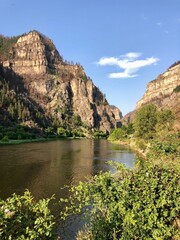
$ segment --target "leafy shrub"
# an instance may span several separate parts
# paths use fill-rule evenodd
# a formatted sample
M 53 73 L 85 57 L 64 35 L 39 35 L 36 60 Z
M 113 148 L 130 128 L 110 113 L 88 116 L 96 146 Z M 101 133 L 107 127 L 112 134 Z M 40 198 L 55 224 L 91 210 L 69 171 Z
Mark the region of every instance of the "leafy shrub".
M 126 130 L 125 130 L 122 128 L 116 128 L 118 129 L 114 129 L 112 133 L 110 134 L 109 139 L 110 140 L 114 141 L 124 139 L 127 137 L 127 133 Z
M 114 176 L 109 172 L 103 173 L 93 177 L 84 183 L 80 182 L 77 186 L 70 187 L 71 196 L 67 199 L 60 199 L 60 203 L 65 203 L 64 218 L 72 214 L 76 214 L 80 212 L 84 213 L 87 220 L 84 235 L 81 239 L 100 239 L 105 240 L 118 239 L 122 240 L 131 239 L 160 239 L 167 240 L 172 238 L 177 239 L 178 230 L 174 222 L 179 219 L 180 198 L 179 181 L 179 173 L 174 170 L 169 170 L 165 167 L 161 167 L 160 165 L 152 165 L 143 163 L 133 171 L 123 168 L 121 165 L 117 165 L 118 171 Z M 81 230 L 81 236 L 83 235 Z
M 164 136 L 168 134 L 170 130 L 172 130 L 173 125 L 175 117 L 174 116 L 171 110 L 167 109 L 163 109 L 159 110 L 157 108 L 154 104 L 149 104 L 141 107 L 137 113 L 136 117 L 133 124 L 134 124 L 135 136 L 141 138 L 145 139 L 147 140 L 152 139 L 158 136 Z
M 53 230 L 54 222 L 54 218 L 50 211 L 48 207 L 49 201 L 52 199 L 45 199 L 35 202 L 29 191 L 28 190 L 21 196 L 14 194 L 10 197 L 5 200 L 5 201 L 0 199 L 0 239 L 29 239 L 54 239 L 52 234 Z
M 138 137 L 146 139 L 150 139 L 153 138 L 155 132 L 155 128 L 157 121 L 157 108 L 156 106 L 152 104 L 148 104 L 141 107 L 137 113 L 134 123 L 135 135 Z
M 176 168 L 180 167 L 179 163 L 180 155 L 180 148 L 179 139 L 176 139 L 173 135 L 170 139 L 163 142 L 157 141 L 157 140 L 152 142 L 149 150 L 148 157 L 152 162 L 157 162 L 158 160 L 162 164 L 166 163 L 170 168 L 171 168 L 174 164 Z
M 1 140 L 3 142 L 9 142 L 9 140 L 8 136 L 4 136 Z
M 134 130 L 132 122 L 131 124 L 130 122 L 127 126 L 123 125 L 122 124 L 121 128 L 114 129 L 110 135 L 109 138 L 109 140 L 115 141 L 118 140 L 124 140 L 124 139 L 129 137 L 130 135 L 134 133 Z
M 177 149 L 178 145 L 170 143 L 171 142 L 161 142 L 155 141 L 152 145 L 152 149 L 157 153 L 169 154 L 176 153 L 177 151 Z
M 166 135 L 165 132 L 169 133 L 169 132 L 172 128 L 174 121 L 175 118 L 171 110 L 167 109 L 162 109 L 157 112 L 157 119 L 156 130 L 157 134 L 162 135 Z
M 141 139 L 137 139 L 136 142 L 137 147 L 142 150 L 145 151 L 147 147 L 147 145 L 145 141 L 146 140 Z
M 59 127 L 57 130 L 57 134 L 61 137 L 69 137 L 70 135 L 70 131 L 67 129 L 62 128 L 64 127 Z
M 94 134 L 94 138 L 100 139 L 101 138 L 106 138 L 107 136 L 107 134 L 105 132 L 101 131 L 96 131 Z
M 79 138 L 83 137 L 84 137 L 84 136 L 83 132 L 77 129 L 75 129 L 71 131 L 71 133 L 73 137 L 78 137 L 76 138 L 81 137 Z
M 17 134 L 16 133 L 12 131 L 9 131 L 6 133 L 9 139 L 17 139 Z

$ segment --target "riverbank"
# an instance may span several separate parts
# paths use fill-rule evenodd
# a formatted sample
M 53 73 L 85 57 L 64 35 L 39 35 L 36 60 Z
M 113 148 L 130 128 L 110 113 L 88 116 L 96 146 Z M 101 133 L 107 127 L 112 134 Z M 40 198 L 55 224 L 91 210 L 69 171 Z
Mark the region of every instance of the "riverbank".
M 25 143 L 41 142 L 56 140 L 57 139 L 52 138 L 54 139 L 50 138 L 40 138 L 36 139 L 29 139 L 15 140 L 1 141 L 0 140 L 0 145 L 13 145 Z
M 0 146 L 3 145 L 16 145 L 26 143 L 42 142 L 52 141 L 61 140 L 66 139 L 64 140 L 70 139 L 68 140 L 79 139 L 84 139 L 81 137 L 82 138 L 78 137 L 80 138 L 74 137 L 56 137 L 52 138 L 42 138 L 30 139 L 12 140 L 4 141 L 0 141 Z
M 170 169 L 175 168 L 176 170 L 176 168 L 180 169 L 180 164 L 179 160 L 180 152 L 180 140 L 179 142 L 180 137 L 178 132 L 176 133 L 170 134 L 166 136 L 162 136 L 156 137 L 152 139 L 147 140 L 140 138 L 136 138 L 132 136 L 128 138 L 121 139 L 115 140 L 109 139 L 110 142 L 122 145 L 126 145 L 141 158 L 146 160 L 146 162 L 150 162 L 152 164 L 158 164 L 163 165 Z
M 142 140 L 134 139 L 136 138 L 132 138 L 130 139 L 116 140 L 112 140 L 108 139 L 109 141 L 113 143 L 122 145 L 127 146 L 129 146 L 130 149 L 137 154 L 144 158 L 145 158 L 148 152 L 150 147 L 150 143 L 148 143 Z

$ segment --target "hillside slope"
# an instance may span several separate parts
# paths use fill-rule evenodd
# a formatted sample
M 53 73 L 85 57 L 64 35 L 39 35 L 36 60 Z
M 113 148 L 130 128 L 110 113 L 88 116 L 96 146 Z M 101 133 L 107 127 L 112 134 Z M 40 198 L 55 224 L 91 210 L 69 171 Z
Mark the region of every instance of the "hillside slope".
M 92 81 L 86 74 L 82 66 L 78 64 L 70 64 L 63 60 L 61 56 L 50 39 L 37 31 L 32 31 L 17 38 L 12 38 L 11 42 L 8 37 L 1 41 L 0 62 L 0 78 L 1 87 L 0 85 L 1 96 L 6 91 L 6 103 L 1 101 L 0 118 L 0 124 L 8 123 L 15 121 L 19 123 L 23 123 L 29 125 L 34 125 L 40 128 L 49 126 L 64 127 L 71 125 L 74 127 L 81 124 L 91 130 L 100 130 L 105 132 L 109 132 L 111 128 L 114 128 L 121 117 L 121 113 L 118 108 L 109 106 L 104 94 L 94 85 Z M 19 101 L 22 113 L 18 117 L 18 108 L 14 103 Z M 11 94 L 15 97 L 11 99 Z M 13 111 L 17 113 L 13 115 Z M 7 43 L 9 44 L 7 48 Z M 3 53 L 3 48 L 5 49 Z

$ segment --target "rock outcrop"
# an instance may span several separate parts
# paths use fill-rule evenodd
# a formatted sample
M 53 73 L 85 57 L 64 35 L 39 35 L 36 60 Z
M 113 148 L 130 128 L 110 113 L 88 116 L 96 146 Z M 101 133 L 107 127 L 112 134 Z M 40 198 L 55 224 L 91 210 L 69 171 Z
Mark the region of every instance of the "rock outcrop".
M 80 122 L 92 129 L 109 132 L 111 128 L 114 128 L 121 117 L 121 113 L 119 109 L 110 107 L 104 95 L 93 83 L 91 79 L 87 77 L 82 66 L 78 64 L 69 64 L 63 60 L 50 39 L 36 31 L 31 31 L 31 33 L 25 34 L 18 38 L 17 42 L 11 46 L 8 59 L 1 60 L 2 67 L 1 75 L 11 83 L 13 81 L 15 85 L 17 78 L 20 78 L 24 89 L 23 94 L 26 92 L 26 96 L 41 110 L 41 117 L 45 118 L 44 122 L 55 123 L 59 126 L 63 125 L 65 122 L 72 121 L 73 118 L 78 118 Z M 12 74 L 6 74 L 10 72 Z
M 3 62 L 3 66 L 12 68 L 14 72 L 20 75 L 25 75 L 44 74 L 51 70 L 55 70 L 58 65 L 58 64 L 62 62 L 62 59 L 55 47 L 52 41 L 48 38 L 44 36 L 36 31 L 33 31 L 29 33 L 30 34 L 20 36 L 17 41 L 12 47 L 11 51 L 9 53 L 9 59 Z
M 180 92 L 175 90 L 179 85 L 180 87 L 180 62 L 178 62 L 174 64 L 169 68 L 163 74 L 159 75 L 156 79 L 152 81 L 147 84 L 147 89 L 144 95 L 141 100 L 137 102 L 136 109 L 132 112 L 128 114 L 123 118 L 122 122 L 125 123 L 131 122 L 134 119 L 136 111 L 142 106 L 146 104 L 152 103 L 156 105 L 157 107 L 162 108 L 170 109 L 175 115 L 176 119 L 176 127 L 179 128 L 180 126 Z

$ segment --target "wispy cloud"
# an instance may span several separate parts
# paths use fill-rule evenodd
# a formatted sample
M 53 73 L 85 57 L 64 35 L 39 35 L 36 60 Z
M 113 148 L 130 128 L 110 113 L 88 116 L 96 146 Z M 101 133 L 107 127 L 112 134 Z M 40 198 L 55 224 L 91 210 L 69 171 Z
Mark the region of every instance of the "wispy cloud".
M 155 24 L 159 27 L 162 27 L 163 23 L 162 25 L 162 22 L 158 22 Z
M 103 66 L 108 66 L 106 65 L 112 66 L 116 66 L 123 70 L 122 72 L 111 73 L 109 74 L 109 78 L 132 78 L 137 76 L 139 75 L 135 74 L 137 72 L 142 68 L 149 65 L 155 65 L 159 60 L 158 58 L 154 57 L 152 57 L 144 59 L 137 59 L 143 54 L 136 52 L 130 52 L 123 55 L 122 54 L 119 58 L 113 57 L 102 57 L 97 63 L 98 65 Z

